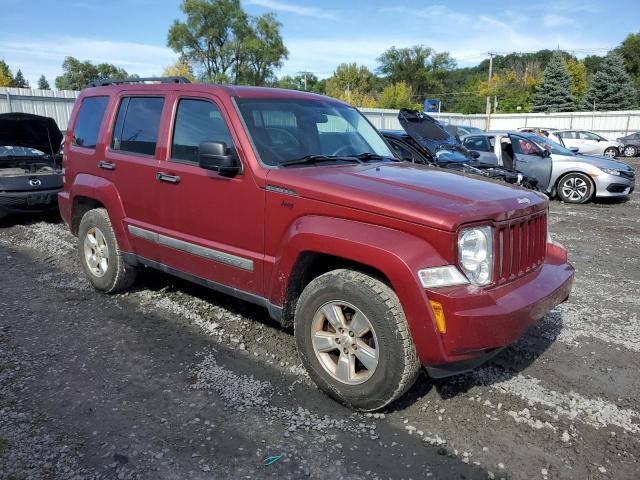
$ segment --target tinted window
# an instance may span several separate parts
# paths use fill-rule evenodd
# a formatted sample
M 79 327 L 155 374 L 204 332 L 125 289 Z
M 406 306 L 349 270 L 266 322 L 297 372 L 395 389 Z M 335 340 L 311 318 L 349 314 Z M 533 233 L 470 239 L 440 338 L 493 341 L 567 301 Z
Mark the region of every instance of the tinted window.
M 464 140 L 464 146 L 470 150 L 485 152 L 489 152 L 491 151 L 485 138 L 483 137 L 469 137 Z
M 405 146 L 400 142 L 394 139 L 388 139 L 389 143 L 397 154 L 398 157 L 403 160 L 407 160 L 411 161 L 415 163 L 424 163 L 424 159 L 423 159 L 418 155 L 414 153 L 411 149 Z
M 79 111 L 74 129 L 73 140 L 73 144 L 83 147 L 90 148 L 95 148 L 100 127 L 101 122 L 109 99 L 105 96 L 99 97 L 88 97 L 83 100 Z
M 533 142 L 528 140 L 521 137 L 512 137 L 512 141 L 513 149 L 516 154 L 531 155 L 540 155 L 540 149 Z
M 163 107 L 164 99 L 157 97 L 124 97 L 120 103 L 112 138 L 111 149 L 149 155 L 155 155 L 159 126 Z
M 232 138 L 220 111 L 216 105 L 209 101 L 203 100 L 183 99 L 179 101 L 174 129 L 171 158 L 177 160 L 198 163 L 198 149 L 201 142 L 209 141 L 224 142 L 229 148 L 234 149 Z

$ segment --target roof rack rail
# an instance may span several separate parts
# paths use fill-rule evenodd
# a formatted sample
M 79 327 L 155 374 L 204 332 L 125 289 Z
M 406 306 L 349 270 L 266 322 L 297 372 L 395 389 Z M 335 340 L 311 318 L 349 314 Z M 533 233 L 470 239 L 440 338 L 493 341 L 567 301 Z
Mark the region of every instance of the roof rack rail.
M 134 77 L 125 79 L 109 79 L 95 80 L 89 83 L 87 87 L 96 87 L 120 84 L 131 84 L 148 82 L 171 83 L 178 83 L 182 84 L 191 83 L 188 79 L 182 76 L 170 76 L 168 77 L 152 77 L 138 78 Z

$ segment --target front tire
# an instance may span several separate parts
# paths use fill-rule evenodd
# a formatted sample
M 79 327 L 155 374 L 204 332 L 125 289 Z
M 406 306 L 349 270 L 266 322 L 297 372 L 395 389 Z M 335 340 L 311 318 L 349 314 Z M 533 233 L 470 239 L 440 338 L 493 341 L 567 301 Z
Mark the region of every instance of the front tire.
M 579 204 L 585 203 L 591 199 L 595 191 L 595 187 L 592 181 L 587 175 L 580 173 L 571 173 L 564 176 L 558 181 L 557 192 L 559 199 L 566 203 Z
M 78 233 L 80 262 L 84 271 L 93 287 L 105 293 L 114 293 L 125 289 L 132 285 L 136 276 L 136 270 L 125 263 L 119 248 L 107 211 L 103 207 L 86 212 L 80 222 Z
M 350 408 L 363 411 L 373 411 L 384 407 L 405 393 L 413 384 L 419 372 L 420 365 L 407 322 L 397 295 L 388 285 L 366 274 L 352 270 L 340 269 L 323 274 L 309 283 L 298 300 L 295 316 L 295 337 L 299 354 L 311 378 L 324 392 Z
M 632 145 L 629 145 L 625 146 L 623 151 L 625 156 L 628 157 L 633 157 L 637 156 L 638 150 L 636 146 Z
M 608 147 L 610 148 L 605 149 L 604 154 L 605 157 L 610 158 L 615 158 L 619 153 L 618 149 L 613 147 Z

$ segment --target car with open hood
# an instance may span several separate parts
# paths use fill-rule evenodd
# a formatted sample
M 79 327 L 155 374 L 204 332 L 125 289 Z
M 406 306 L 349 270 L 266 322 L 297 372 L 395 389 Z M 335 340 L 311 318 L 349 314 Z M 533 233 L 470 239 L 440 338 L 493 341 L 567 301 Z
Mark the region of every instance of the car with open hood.
M 83 91 L 75 103 L 64 145 L 65 189 L 59 196 L 61 216 L 78 237 L 78 259 L 91 284 L 102 293 L 117 292 L 131 285 L 138 269 L 151 267 L 261 306 L 274 319 L 293 331 L 298 352 L 283 345 L 281 353 L 294 363 L 301 359 L 312 380 L 325 392 L 352 408 L 367 411 L 383 408 L 410 388 L 423 366 L 432 377 L 452 375 L 478 366 L 515 341 L 528 327 L 569 296 L 574 273 L 565 249 L 547 236 L 547 200 L 535 192 L 434 167 L 400 161 L 377 130 L 355 107 L 331 98 L 310 93 L 268 88 L 192 84 L 161 79 L 156 85 L 135 79 L 102 82 Z
M 57 195 L 63 188 L 61 163 L 59 152 L 63 136 L 54 119 L 26 113 L 0 113 L 0 217 L 13 213 L 57 211 Z
M 419 164 L 430 165 L 471 175 L 498 180 L 532 189 L 536 188 L 536 180 L 520 172 L 500 166 L 492 159 L 485 159 L 481 154 L 471 151 L 462 145 L 458 136 L 458 129 L 451 125 L 444 125 L 426 113 L 413 110 L 401 109 L 398 116 L 399 121 L 404 130 L 380 130 L 398 157 L 404 160 Z
M 595 197 L 601 198 L 622 197 L 630 195 L 635 187 L 635 170 L 627 164 L 608 158 L 581 154 L 547 138 L 533 133 L 518 131 L 506 132 L 489 132 L 478 135 L 474 134 L 462 137 L 462 143 L 468 148 L 477 152 L 488 161 L 509 169 L 514 168 L 537 180 L 539 190 L 552 197 L 556 196 L 561 200 L 568 203 L 584 203 Z

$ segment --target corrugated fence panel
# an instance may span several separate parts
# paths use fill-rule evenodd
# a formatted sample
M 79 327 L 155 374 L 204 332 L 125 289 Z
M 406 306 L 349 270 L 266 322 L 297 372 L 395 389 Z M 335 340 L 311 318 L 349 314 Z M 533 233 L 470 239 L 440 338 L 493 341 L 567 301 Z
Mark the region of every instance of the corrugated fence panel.
M 75 100 L 80 92 L 74 91 L 56 91 L 33 89 L 12 88 L 0 87 L 0 113 L 19 112 L 30 113 L 53 118 L 56 122 L 61 130 L 66 130 L 69 117 L 71 113 Z

